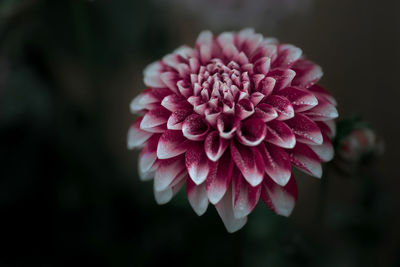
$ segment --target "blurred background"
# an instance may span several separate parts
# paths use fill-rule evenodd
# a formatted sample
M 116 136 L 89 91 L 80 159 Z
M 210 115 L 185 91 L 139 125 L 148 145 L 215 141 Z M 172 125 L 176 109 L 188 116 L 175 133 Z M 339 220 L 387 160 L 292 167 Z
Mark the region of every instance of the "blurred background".
M 89 1 L 70 0 L 0 0 L 0 204 L 1 218 L 0 239 L 3 247 L 0 251 L 0 266 L 18 266 L 23 265 L 58 266 L 78 262 L 109 266 L 400 266 L 400 209 L 398 164 L 400 143 L 399 111 L 400 35 L 400 1 L 328 0 L 138 0 Z M 193 45 L 200 30 L 209 29 L 217 33 L 226 30 L 238 30 L 249 26 L 264 34 L 301 47 L 308 58 L 322 65 L 325 74 L 320 83 L 337 98 L 341 117 L 360 114 L 386 142 L 385 154 L 378 160 L 372 161 L 349 174 L 333 169 L 329 171 L 329 179 L 322 181 L 297 173 L 299 199 L 291 218 L 276 217 L 262 202 L 249 217 L 249 223 L 236 234 L 228 234 L 214 208 L 210 206 L 205 215 L 197 218 L 182 191 L 168 205 L 158 206 L 153 199 L 152 183 L 140 182 L 137 173 L 137 151 L 128 151 L 126 147 L 126 133 L 134 117 L 129 111 L 129 103 L 144 87 L 141 74 L 144 67 L 182 44 Z

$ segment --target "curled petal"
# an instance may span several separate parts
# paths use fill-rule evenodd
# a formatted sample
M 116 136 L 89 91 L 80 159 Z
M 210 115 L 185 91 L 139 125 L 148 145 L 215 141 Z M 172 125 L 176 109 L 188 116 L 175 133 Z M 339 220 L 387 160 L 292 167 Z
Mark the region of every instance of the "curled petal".
M 178 74 L 175 72 L 165 72 L 160 75 L 160 77 L 161 79 L 165 85 L 166 86 L 173 92 L 176 94 L 179 94 L 179 91 L 177 85 L 179 78 Z
M 203 145 L 197 141 L 196 143 L 192 143 L 185 154 L 185 161 L 187 170 L 191 179 L 198 185 L 204 182 L 209 174 L 210 168 L 210 164 L 208 159 L 204 151 Z
M 293 165 L 300 170 L 317 178 L 321 178 L 322 174 L 322 169 L 319 157 L 313 150 L 306 145 L 301 143 L 297 143 L 297 145 L 291 150 L 287 151 L 288 154 Z
M 204 145 L 205 152 L 207 156 L 210 160 L 215 162 L 219 160 L 222 155 L 225 151 L 228 146 L 229 142 L 229 141 L 225 139 L 220 137 L 219 133 L 217 131 L 213 131 L 208 134 L 208 135 L 205 140 Z
M 259 151 L 255 148 L 242 145 L 236 142 L 232 141 L 230 146 L 231 150 L 231 154 L 234 161 L 236 165 L 243 175 L 246 180 L 253 186 L 256 186 L 261 183 L 264 173 L 264 168 L 265 168 L 264 164 L 263 159 Z
M 242 228 L 246 223 L 247 221 L 247 217 L 236 219 L 234 215 L 232 203 L 232 191 L 230 187 L 221 201 L 215 205 L 216 208 L 218 213 L 222 220 L 228 232 L 231 233 L 235 232 Z
M 209 124 L 207 124 L 201 116 L 197 114 L 193 114 L 189 116 L 188 116 L 183 123 L 182 128 L 182 132 L 185 137 L 191 140 L 196 141 L 204 140 L 206 137 L 210 128 Z
M 221 137 L 227 139 L 228 139 L 232 138 L 235 134 L 240 122 L 237 117 L 232 114 L 221 114 L 217 120 L 217 128 Z
M 140 152 L 138 165 L 139 175 L 140 179 L 143 181 L 149 180 L 153 178 L 156 169 L 157 163 L 156 165 L 157 155 L 157 146 L 160 136 L 159 134 L 154 134 L 146 143 L 142 151 Z
M 174 157 L 186 152 L 186 151 L 188 147 L 188 142 L 183 135 L 181 131 L 171 130 L 166 130 L 162 135 L 158 143 L 157 152 L 157 157 L 160 159 L 166 159 Z
M 143 118 L 139 118 L 132 124 L 128 132 L 128 149 L 138 148 L 142 147 L 147 140 L 153 135 L 153 133 L 144 131 L 140 128 L 140 124 Z
M 199 216 L 203 215 L 206 211 L 209 203 L 206 190 L 205 187 L 205 183 L 198 185 L 195 184 L 191 179 L 187 179 L 186 187 L 186 191 L 188 198 L 189 202 L 193 209 L 196 213 Z
M 250 214 L 257 204 L 260 196 L 261 190 L 261 184 L 255 187 L 251 186 L 243 177 L 240 172 L 236 172 L 238 175 L 233 175 L 232 179 L 232 201 L 234 217 L 237 219 L 243 218 Z
M 133 114 L 136 114 L 146 110 L 150 110 L 155 108 L 159 106 L 159 104 L 164 97 L 171 93 L 170 90 L 163 88 L 159 88 L 157 89 L 148 89 L 134 98 L 131 102 L 130 105 L 130 109 Z
M 239 100 L 236 106 L 236 116 L 241 120 L 243 120 L 251 116 L 254 112 L 254 104 L 248 99 L 244 99 L 246 98 Z
M 323 98 L 330 102 L 332 105 L 336 106 L 337 104 L 336 100 L 335 99 L 330 93 L 320 86 L 316 84 L 315 84 L 307 89 L 319 97 Z
M 160 160 L 159 159 L 157 168 L 155 172 L 154 183 L 154 190 L 161 191 L 165 190 L 167 187 L 171 185 L 171 184 L 177 176 L 182 174 L 182 172 L 186 172 L 185 167 L 185 163 L 183 155 L 178 157 L 164 160 Z
M 302 88 L 308 88 L 317 82 L 322 77 L 323 73 L 321 67 L 315 64 L 310 61 L 304 59 L 300 59 L 291 67 L 296 74 L 296 75 L 293 80 L 292 85 L 301 87 Z
M 283 216 L 287 217 L 291 214 L 297 200 L 297 185 L 294 176 L 292 175 L 288 183 L 284 187 L 280 186 L 267 177 L 263 180 L 262 186 L 261 197 L 266 205 L 273 211 L 277 214 Z
M 283 122 L 276 120 L 274 120 L 267 123 L 267 135 L 265 139 L 268 142 L 284 148 L 292 148 L 295 146 L 296 142 L 296 138 L 294 134 L 290 128 Z
M 336 107 L 325 99 L 319 98 L 318 103 L 319 101 L 319 104 L 313 108 L 304 112 L 303 114 L 307 115 L 309 118 L 315 121 L 325 121 L 334 119 L 338 117 L 338 113 Z
M 302 50 L 299 48 L 289 44 L 282 44 L 278 46 L 278 55 L 277 59 L 273 62 L 273 67 L 289 67 L 295 62 L 299 59 L 302 54 Z
M 316 97 L 311 93 L 305 90 L 293 87 L 288 87 L 279 91 L 279 95 L 283 96 L 288 99 L 291 103 L 293 107 L 296 112 L 300 112 L 305 111 L 311 109 L 317 105 L 318 105 L 318 101 Z
M 294 111 L 293 107 L 288 99 L 282 96 L 277 95 L 273 95 L 268 97 L 265 101 L 265 103 L 270 105 L 274 107 L 278 114 L 277 120 L 286 120 L 291 118 L 294 117 Z
M 174 94 L 172 94 L 167 96 L 162 100 L 161 105 L 167 109 L 172 112 L 183 109 L 190 109 L 191 106 L 190 105 L 186 100 L 184 97 Z
M 296 114 L 294 118 L 291 119 L 286 121 L 286 123 L 292 130 L 292 131 L 296 136 L 296 140 L 303 143 L 315 145 L 315 144 L 318 145 L 322 144 L 323 140 L 321 132 L 319 128 L 314 121 L 313 121 L 306 116 L 301 114 Z
M 196 45 L 200 53 L 200 58 L 202 63 L 204 64 L 208 62 L 211 58 L 212 57 L 213 45 L 213 34 L 209 31 L 204 31 L 200 33 L 198 38 L 196 42 Z
M 161 79 L 160 76 L 164 68 L 161 62 L 157 61 L 148 65 L 144 70 L 144 84 L 149 87 L 160 88 L 164 87 L 164 84 Z
M 251 118 L 247 120 L 243 122 L 242 122 L 238 130 L 236 137 L 240 143 L 241 143 L 248 146 L 256 146 L 260 144 L 265 138 L 267 133 L 267 127 L 265 123 L 261 119 L 257 118 Z
M 334 120 L 330 120 L 328 121 L 317 121 L 316 123 L 321 130 L 321 132 L 325 133 L 328 137 L 332 138 L 336 136 L 336 124 Z
M 218 203 L 224 195 L 227 190 L 231 180 L 233 166 L 233 162 L 230 153 L 226 151 L 223 155 L 218 162 L 212 163 L 212 166 L 206 180 L 206 188 L 208 197 L 210 202 L 214 204 Z
M 265 166 L 265 172 L 271 177 L 273 181 L 281 186 L 285 186 L 289 180 L 291 173 L 291 165 L 290 160 L 286 152 L 281 148 L 271 144 L 266 143 L 265 145 L 261 144 L 258 148 L 263 158 Z

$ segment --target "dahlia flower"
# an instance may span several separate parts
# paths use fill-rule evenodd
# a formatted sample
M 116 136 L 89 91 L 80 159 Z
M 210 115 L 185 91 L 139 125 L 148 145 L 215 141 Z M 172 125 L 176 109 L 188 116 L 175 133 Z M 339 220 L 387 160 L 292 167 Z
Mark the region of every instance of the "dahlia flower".
M 139 158 L 139 172 L 142 180 L 154 179 L 154 196 L 159 204 L 167 203 L 184 184 L 189 202 L 196 213 L 202 216 L 210 203 L 215 206 L 228 231 L 233 232 L 241 228 L 261 197 L 265 204 L 278 215 L 289 216 L 297 199 L 297 186 L 291 170 L 291 165 L 315 177 L 322 177 L 321 162 L 332 160 L 333 150 L 330 139 L 335 132 L 333 119 L 338 116 L 335 99 L 316 83 L 322 75 L 321 68 L 303 57 L 301 49 L 289 44 L 280 44 L 276 39 L 266 38 L 249 28 L 236 33 L 225 32 L 216 37 L 209 31 L 201 32 L 194 48 L 183 46 L 158 61 L 151 64 L 144 70 L 144 83 L 148 88 L 132 101 L 130 107 L 132 112 L 141 116 L 131 125 L 128 135 L 128 148 L 142 148 Z

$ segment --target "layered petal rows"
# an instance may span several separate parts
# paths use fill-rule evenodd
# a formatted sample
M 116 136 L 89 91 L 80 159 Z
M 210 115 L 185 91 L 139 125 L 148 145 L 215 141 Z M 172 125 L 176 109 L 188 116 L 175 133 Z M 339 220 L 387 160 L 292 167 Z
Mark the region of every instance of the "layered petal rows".
M 142 148 L 139 160 L 140 179 L 147 180 L 154 178 L 154 192 L 156 201 L 160 204 L 166 203 L 185 185 L 189 202 L 198 215 L 202 215 L 210 203 L 215 206 L 229 233 L 238 230 L 246 223 L 248 214 L 253 210 L 260 198 L 277 214 L 289 217 L 297 198 L 297 186 L 291 170 L 292 166 L 313 176 L 320 178 L 322 174 L 321 162 L 330 161 L 334 155 L 331 140 L 335 133 L 335 124 L 333 120 L 338 116 L 335 99 L 317 83 L 323 74 L 320 67 L 303 57 L 301 49 L 289 44 L 280 44 L 276 39 L 266 38 L 248 28 L 237 33 L 225 32 L 217 36 L 208 31 L 201 32 L 194 48 L 183 46 L 156 62 L 149 65 L 144 71 L 144 83 L 148 87 L 131 102 L 131 112 L 141 115 L 128 130 L 128 148 Z

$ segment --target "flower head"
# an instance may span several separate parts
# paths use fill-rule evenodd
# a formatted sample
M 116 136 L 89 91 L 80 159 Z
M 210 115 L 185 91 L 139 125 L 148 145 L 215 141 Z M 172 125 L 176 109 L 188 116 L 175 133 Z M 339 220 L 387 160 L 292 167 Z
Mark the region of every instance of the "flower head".
M 322 75 L 321 68 L 303 57 L 300 49 L 292 45 L 278 43 L 276 39 L 266 38 L 250 29 L 246 29 L 237 33 L 225 32 L 215 37 L 208 31 L 202 32 L 197 39 L 195 48 L 184 46 L 147 67 L 144 72 L 144 82 L 148 88 L 131 102 L 131 111 L 143 115 L 131 125 L 128 136 L 129 148 L 143 147 L 139 160 L 139 169 L 142 180 L 154 179 L 154 192 L 156 200 L 159 204 L 167 203 L 184 184 L 190 204 L 198 215 L 202 215 L 210 202 L 215 206 L 229 233 L 238 230 L 246 223 L 247 216 L 255 207 L 260 197 L 275 213 L 286 216 L 290 215 L 297 198 L 297 186 L 291 170 L 292 165 L 309 174 L 318 177 L 322 175 L 321 161 L 330 161 L 334 155 L 330 138 L 335 134 L 333 119 L 338 116 L 335 99 L 316 83 Z

